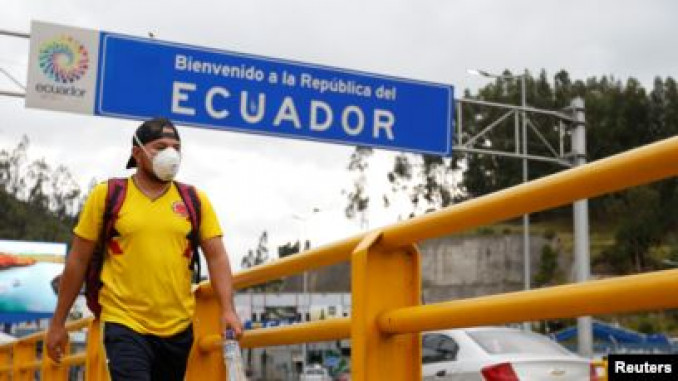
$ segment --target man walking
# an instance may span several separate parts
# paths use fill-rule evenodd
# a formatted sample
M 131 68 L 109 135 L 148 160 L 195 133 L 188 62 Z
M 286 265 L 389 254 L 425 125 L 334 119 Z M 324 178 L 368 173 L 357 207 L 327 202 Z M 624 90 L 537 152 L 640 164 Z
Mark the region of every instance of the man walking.
M 180 138 L 176 128 L 168 119 L 156 118 L 144 122 L 134 133 L 132 153 L 126 168 L 136 167 L 136 173 L 129 178 L 121 180 L 125 190 L 119 210 L 114 216 L 104 216 L 110 202 L 109 185 L 105 182 L 97 185 L 90 194 L 81 212 L 60 284 L 57 306 L 46 336 L 47 354 L 55 361 L 60 361 L 67 341 L 66 317 L 82 285 L 99 241 L 104 241 L 103 263 L 100 274 L 101 285 L 98 294 L 105 351 L 112 380 L 183 380 L 193 337 L 191 322 L 195 308 L 191 280 L 193 263 L 191 233 L 197 231 L 196 236 L 207 262 L 211 284 L 220 303 L 222 329 L 233 329 L 238 338 L 242 333 L 242 326 L 233 306 L 232 276 L 220 226 L 209 199 L 200 191 L 195 192 L 199 211 L 199 227 L 190 212 L 194 206 L 186 202 L 179 184 L 173 181 L 180 164 Z M 109 237 L 105 222 L 111 222 Z

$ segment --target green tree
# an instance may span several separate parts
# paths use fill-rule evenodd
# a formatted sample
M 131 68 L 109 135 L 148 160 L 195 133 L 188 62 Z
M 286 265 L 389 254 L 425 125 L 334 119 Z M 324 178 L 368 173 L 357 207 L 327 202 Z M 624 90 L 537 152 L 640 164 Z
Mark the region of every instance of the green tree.
M 360 218 L 360 224 L 363 229 L 368 225 L 367 217 L 367 213 L 369 206 L 369 196 L 367 193 L 367 177 L 366 172 L 369 166 L 369 158 L 373 153 L 372 148 L 358 146 L 351 155 L 347 170 L 354 174 L 354 178 L 351 190 L 342 192 L 347 195 L 347 204 L 345 208 L 345 214 L 348 219 Z
M 591 162 L 678 134 L 678 86 L 673 78 L 655 78 L 651 91 L 646 90 L 638 80 L 631 78 L 623 81 L 613 76 L 590 77 L 584 80 L 571 78 L 565 70 L 557 71 L 551 87 L 546 71 L 542 70 L 536 78 L 528 72 L 525 80 L 527 104 L 538 108 L 559 110 L 569 105 L 573 97 L 584 97 L 587 133 L 587 160 Z M 598 197 L 590 201 L 590 214 L 594 227 L 597 220 L 615 229 L 615 244 L 604 251 L 597 264 L 598 268 L 608 271 L 624 273 L 649 270 L 659 266 L 649 253 L 664 245 L 678 246 L 677 222 L 674 217 L 678 212 L 678 180 L 673 178 L 622 192 Z M 392 169 L 386 174 L 392 193 L 383 199 L 387 205 L 400 193 L 412 201 L 411 216 L 418 209 L 431 210 L 428 206 L 432 202 L 445 206 L 464 198 L 472 198 L 520 184 L 522 180 L 522 160 L 485 154 L 464 154 L 454 153 L 451 159 L 410 154 L 396 155 Z M 499 78 L 473 93 L 466 89 L 463 97 L 493 102 L 516 105 L 520 103 L 520 83 L 513 79 Z M 464 104 L 462 117 L 464 122 L 463 141 L 467 141 L 506 113 L 502 109 Z M 513 152 L 517 147 L 514 137 L 514 119 L 510 116 L 488 133 L 475 141 L 474 147 Z M 560 131 L 556 128 L 549 128 L 549 118 L 531 114 L 529 128 L 536 127 L 549 142 L 557 141 Z M 527 178 L 531 180 L 565 169 L 552 164 L 531 161 Z M 548 154 L 547 149 L 536 134 L 531 132 L 528 136 L 528 152 L 534 154 Z M 465 168 L 460 185 L 439 181 L 445 172 L 452 173 L 459 168 Z M 559 209 L 534 215 L 534 220 L 556 216 L 571 216 L 571 207 L 565 206 Z M 370 200 L 363 186 L 359 192 L 354 192 L 353 206 L 367 206 Z M 368 157 L 362 157 L 361 165 L 365 168 Z M 569 150 L 569 142 L 565 141 L 565 151 Z
M 23 240 L 34 240 L 68 242 L 71 237 L 71 228 L 75 221 L 75 215 L 81 202 L 80 189 L 67 168 L 59 165 L 55 171 L 43 158 L 29 163 L 28 152 L 30 144 L 28 137 L 23 136 L 16 148 L 10 150 L 4 149 L 0 150 L 0 208 L 3 212 L 0 221 L 0 238 Z
M 269 261 L 268 235 L 267 231 L 263 231 L 259 238 L 256 248 L 248 250 L 247 255 L 242 258 L 241 265 L 243 269 L 251 268 L 265 263 Z M 263 284 L 251 287 L 248 289 L 261 292 L 274 292 L 279 290 L 282 285 L 282 280 L 278 279 L 267 282 Z
M 294 243 L 289 242 L 285 244 L 278 247 L 278 257 L 280 258 L 284 258 L 291 255 L 298 253 L 300 250 L 300 243 L 301 242 L 297 241 Z
M 300 241 L 293 242 L 295 243 L 289 242 L 285 243 L 284 245 L 278 246 L 278 258 L 284 258 L 291 255 L 299 253 L 301 245 Z M 308 251 L 311 247 L 311 242 L 308 240 L 304 241 L 303 251 Z
M 392 170 L 386 174 L 390 185 L 390 193 L 382 195 L 386 207 L 390 206 L 393 199 L 404 193 L 413 208 L 409 215 L 400 217 L 411 217 L 417 214 L 430 212 L 450 205 L 460 198 L 461 191 L 457 187 L 455 176 L 459 171 L 456 160 L 435 155 L 398 154 L 395 158 Z
M 241 267 L 246 268 L 250 268 L 264 263 L 269 260 L 268 238 L 268 234 L 265 230 L 260 236 L 258 243 L 255 249 L 253 251 L 252 249 L 248 250 L 248 254 L 242 258 Z
M 538 287 L 549 285 L 553 283 L 558 269 L 558 264 L 557 260 L 558 254 L 552 247 L 553 246 L 547 244 L 542 247 L 540 264 L 536 274 L 535 275 L 535 285 Z

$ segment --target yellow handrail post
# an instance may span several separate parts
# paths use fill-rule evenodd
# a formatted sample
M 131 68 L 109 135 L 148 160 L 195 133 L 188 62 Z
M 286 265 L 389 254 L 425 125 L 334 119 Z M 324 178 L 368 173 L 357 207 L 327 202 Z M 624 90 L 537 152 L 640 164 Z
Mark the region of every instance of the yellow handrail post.
M 87 339 L 85 369 L 85 376 L 87 381 L 108 381 L 109 377 L 106 362 L 106 358 L 103 347 L 103 334 L 100 321 L 97 319 L 89 322 L 87 334 Z
M 12 360 L 12 356 L 11 347 L 0 347 L 0 368 L 6 369 L 6 371 L 0 371 L 0 381 L 8 381 L 11 379 L 10 375 Z
M 47 354 L 46 343 L 43 339 L 42 353 L 41 380 L 56 381 L 68 381 L 68 375 L 70 367 L 62 365 L 57 364 L 52 361 Z M 64 353 L 64 356 L 70 354 L 70 341 L 66 346 Z
M 217 298 L 206 295 L 203 288 L 199 288 L 196 292 L 196 309 L 193 321 L 194 342 L 189 357 L 185 378 L 188 381 L 205 381 L 205 375 L 209 374 L 211 379 L 218 380 L 222 380 L 226 379 L 226 371 L 221 350 L 202 350 L 199 345 L 200 339 L 211 335 L 220 334 L 221 329 L 219 320 L 220 312 L 220 307 L 218 303 Z
M 14 343 L 13 355 L 14 353 L 13 362 L 13 374 L 12 381 L 33 381 L 35 378 L 35 369 L 22 369 L 21 366 L 36 362 L 36 346 L 35 342 L 31 341 L 26 342 L 22 341 L 18 341 Z
M 356 381 L 374 380 L 403 381 L 421 379 L 421 337 L 419 333 L 396 335 L 387 334 L 380 331 L 376 321 L 380 314 L 391 309 L 407 306 L 420 305 L 421 276 L 420 271 L 420 255 L 414 244 L 388 251 L 378 245 L 382 232 L 372 232 L 363 239 L 352 254 L 352 315 L 351 336 L 352 346 L 351 363 L 352 379 Z

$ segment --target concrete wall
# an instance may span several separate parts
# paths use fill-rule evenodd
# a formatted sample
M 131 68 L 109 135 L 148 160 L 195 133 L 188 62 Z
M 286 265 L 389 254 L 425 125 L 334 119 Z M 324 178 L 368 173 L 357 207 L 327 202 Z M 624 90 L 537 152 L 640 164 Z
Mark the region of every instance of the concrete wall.
M 351 283 L 350 272 L 350 264 L 347 262 L 325 267 L 308 273 L 307 280 L 307 289 L 309 292 L 332 293 L 337 293 L 350 292 Z M 281 292 L 303 292 L 303 280 L 302 275 L 294 275 L 286 278 L 282 287 Z
M 422 277 L 423 299 L 427 303 L 513 291 L 523 289 L 523 234 L 489 234 L 487 235 L 457 235 L 424 241 L 418 245 L 422 255 Z M 309 292 L 350 292 L 350 267 L 347 262 L 315 271 L 309 272 L 307 288 Z M 549 243 L 559 254 L 559 264 L 561 269 L 570 269 L 571 261 L 564 256 L 557 241 L 549 242 L 543 236 L 533 235 L 530 237 L 531 257 L 531 274 L 533 279 L 538 270 L 543 246 Z M 285 279 L 281 292 L 302 292 L 301 275 Z
M 523 234 L 494 234 L 492 235 L 452 236 L 429 240 L 419 245 L 422 256 L 422 281 L 424 302 L 428 303 L 470 297 L 493 294 L 523 289 L 524 279 L 523 254 Z M 537 271 L 542 248 L 547 242 L 543 237 L 531 236 L 530 241 L 531 266 L 532 278 Z

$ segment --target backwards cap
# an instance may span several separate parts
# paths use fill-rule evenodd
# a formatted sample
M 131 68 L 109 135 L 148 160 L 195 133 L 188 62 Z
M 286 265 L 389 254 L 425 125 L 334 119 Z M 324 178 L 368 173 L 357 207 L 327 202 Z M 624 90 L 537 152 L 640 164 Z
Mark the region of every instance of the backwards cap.
M 171 121 L 165 118 L 153 118 L 155 119 L 148 120 L 141 124 L 137 129 L 135 133 L 137 140 L 133 135 L 132 140 L 133 146 L 139 146 L 139 142 L 144 145 L 158 139 L 165 137 L 173 138 L 180 141 L 180 137 L 176 128 Z M 126 168 L 132 168 L 138 166 L 133 156 L 130 156 Z M 169 128 L 173 131 L 164 131 Z

